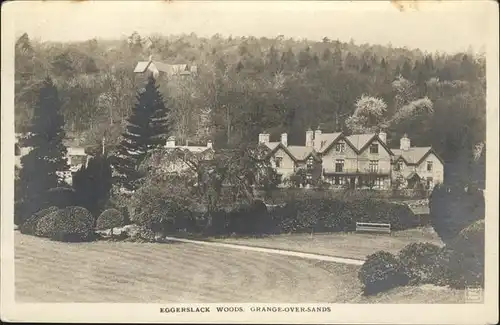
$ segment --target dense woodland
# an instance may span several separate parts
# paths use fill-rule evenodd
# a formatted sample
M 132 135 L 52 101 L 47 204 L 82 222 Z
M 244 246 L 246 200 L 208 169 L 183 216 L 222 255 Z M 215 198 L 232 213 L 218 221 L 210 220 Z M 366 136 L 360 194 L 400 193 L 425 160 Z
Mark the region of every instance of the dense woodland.
M 216 147 L 235 147 L 247 141 L 257 142 L 257 133 L 267 130 L 274 141 L 283 132 L 289 133 L 289 144 L 304 144 L 305 129 L 319 127 L 325 132 L 342 130 L 347 132 L 372 131 L 383 128 L 388 132 L 389 147 L 399 147 L 399 137 L 407 133 L 414 145 L 433 146 L 450 167 L 460 161 L 460 166 L 454 169 L 467 177 L 467 161 L 471 158 L 475 145 L 485 141 L 486 88 L 484 55 L 469 53 L 446 54 L 377 45 L 346 43 L 326 38 L 319 42 L 288 38 L 222 37 L 201 38 L 194 34 L 175 36 L 144 36 L 134 33 L 127 38 L 119 40 L 93 40 L 75 43 L 39 42 L 24 34 L 16 42 L 15 100 L 16 132 L 24 132 L 30 124 L 40 85 L 47 76 L 51 77 L 59 92 L 66 134 L 81 139 L 85 145 L 97 145 L 105 135 L 109 149 L 118 144 L 131 110 L 137 103 L 138 90 L 146 86 L 144 75 L 132 73 L 138 61 L 146 61 L 151 54 L 155 60 L 171 64 L 186 63 L 198 66 L 198 76 L 191 77 L 160 78 L 157 83 L 170 113 L 169 119 L 174 128 L 172 132 L 179 140 L 203 144 L 210 138 Z

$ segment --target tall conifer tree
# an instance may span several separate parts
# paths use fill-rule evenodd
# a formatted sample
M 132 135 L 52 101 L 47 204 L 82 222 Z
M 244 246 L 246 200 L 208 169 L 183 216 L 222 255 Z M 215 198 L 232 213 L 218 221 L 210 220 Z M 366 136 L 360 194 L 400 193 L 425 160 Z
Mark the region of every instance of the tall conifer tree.
M 162 96 L 159 91 L 153 76 L 150 76 L 146 85 L 142 92 L 139 92 L 136 104 L 131 115 L 128 119 L 127 131 L 122 134 L 122 140 L 118 147 L 118 151 L 113 160 L 113 166 L 116 172 L 115 180 L 127 190 L 135 190 L 138 186 L 137 182 L 140 178 L 138 167 L 148 151 L 164 145 L 171 131 L 168 117 L 169 111 L 165 105 Z
M 22 142 L 22 147 L 31 147 L 31 151 L 20 159 L 22 166 L 16 186 L 16 223 L 20 224 L 33 213 L 48 206 L 48 190 L 63 185 L 63 180 L 55 173 L 69 170 L 66 158 L 67 148 L 62 144 L 65 136 L 63 116 L 60 112 L 61 104 L 56 87 L 48 76 L 41 84 L 37 102 L 34 108 L 32 122 L 28 130 L 27 136 Z

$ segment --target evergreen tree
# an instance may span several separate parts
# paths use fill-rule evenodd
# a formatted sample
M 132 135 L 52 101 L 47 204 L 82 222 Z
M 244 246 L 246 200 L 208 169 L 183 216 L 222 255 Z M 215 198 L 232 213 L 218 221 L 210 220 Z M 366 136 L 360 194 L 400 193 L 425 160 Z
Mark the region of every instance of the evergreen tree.
M 405 60 L 401 71 L 401 75 L 406 79 L 410 79 L 411 77 L 412 67 L 411 69 L 410 62 L 407 60 Z
M 154 78 L 150 76 L 145 88 L 137 97 L 137 102 L 130 117 L 129 116 L 127 130 L 122 135 L 122 140 L 119 145 L 115 156 L 112 163 L 116 173 L 116 181 L 128 190 L 135 190 L 140 176 L 137 168 L 149 150 L 162 146 L 171 132 L 168 117 L 168 111 L 163 101 L 163 98 L 159 91 Z
M 108 201 L 112 184 L 112 174 L 111 165 L 108 157 L 107 157 L 100 154 L 95 157 L 90 159 L 87 166 L 82 166 L 82 168 L 73 175 L 73 185 L 79 205 L 90 211 L 94 216 L 98 216 L 105 209 L 105 205 Z
M 62 114 L 60 113 L 61 103 L 58 96 L 58 91 L 51 79 L 47 77 L 41 84 L 37 102 L 34 108 L 32 122 L 27 135 L 22 144 L 25 147 L 32 147 L 31 151 L 20 159 L 22 166 L 16 186 L 16 213 L 15 220 L 16 224 L 20 224 L 35 212 L 48 207 L 48 190 L 64 185 L 62 181 L 56 173 L 69 170 L 65 156 L 67 152 L 66 147 L 62 144 L 65 134 L 63 129 L 64 121 Z
M 323 52 L 322 56 L 322 60 L 326 62 L 330 62 L 332 60 L 333 56 L 333 55 L 329 48 L 326 48 Z
M 279 69 L 280 65 L 278 53 L 274 46 L 271 46 L 269 51 L 267 55 L 266 64 L 267 62 L 268 70 L 273 74 L 275 74 Z

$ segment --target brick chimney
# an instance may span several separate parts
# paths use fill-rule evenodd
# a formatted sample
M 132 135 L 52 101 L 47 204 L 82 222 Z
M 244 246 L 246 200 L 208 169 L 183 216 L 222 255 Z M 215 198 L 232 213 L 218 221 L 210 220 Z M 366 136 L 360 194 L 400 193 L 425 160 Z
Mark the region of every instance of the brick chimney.
M 407 134 L 403 134 L 405 135 L 400 139 L 400 149 L 406 151 L 410 149 L 410 147 L 411 143 L 409 138 L 408 138 Z
M 314 149 L 317 151 L 319 151 L 321 147 L 321 136 L 322 132 L 318 127 L 314 133 L 314 140 L 313 145 L 314 143 Z
M 313 147 L 314 141 L 313 142 L 314 132 L 310 129 L 306 131 L 306 137 L 305 146 L 308 147 Z
M 281 136 L 281 142 L 284 147 L 287 147 L 288 146 L 287 137 L 287 133 L 282 133 Z
M 259 136 L 259 143 L 268 144 L 269 142 L 270 135 L 266 133 L 260 133 Z

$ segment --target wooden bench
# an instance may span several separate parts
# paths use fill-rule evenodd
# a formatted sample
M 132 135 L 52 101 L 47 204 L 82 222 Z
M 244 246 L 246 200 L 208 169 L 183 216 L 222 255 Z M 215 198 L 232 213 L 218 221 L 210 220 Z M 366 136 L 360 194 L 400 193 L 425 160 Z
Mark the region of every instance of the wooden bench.
M 377 232 L 390 233 L 391 231 L 391 224 L 379 223 L 378 223 L 356 222 L 356 232 Z

